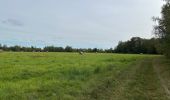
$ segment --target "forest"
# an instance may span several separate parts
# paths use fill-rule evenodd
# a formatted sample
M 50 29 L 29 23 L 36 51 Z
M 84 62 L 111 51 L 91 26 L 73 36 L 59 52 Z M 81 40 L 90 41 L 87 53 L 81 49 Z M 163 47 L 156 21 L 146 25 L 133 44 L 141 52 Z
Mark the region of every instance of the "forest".
M 33 46 L 29 47 L 16 46 L 12 46 L 0 45 L 0 49 L 4 51 L 8 51 L 21 52 L 81 52 L 94 53 L 98 52 L 99 53 L 121 53 L 138 54 L 162 54 L 162 51 L 159 51 L 159 45 L 157 45 L 159 41 L 160 40 L 155 38 L 149 39 L 143 39 L 139 37 L 134 37 L 127 41 L 123 42 L 121 40 L 115 48 L 106 49 L 92 48 L 72 48 L 71 46 L 61 47 L 51 46 L 47 46 L 43 48 L 38 48 Z

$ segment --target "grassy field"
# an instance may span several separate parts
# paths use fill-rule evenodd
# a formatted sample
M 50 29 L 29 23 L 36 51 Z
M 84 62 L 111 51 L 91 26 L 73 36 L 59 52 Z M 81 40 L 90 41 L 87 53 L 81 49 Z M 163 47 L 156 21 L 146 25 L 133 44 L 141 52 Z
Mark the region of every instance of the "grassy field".
M 169 100 L 170 78 L 170 61 L 161 56 L 149 55 L 133 55 L 125 54 L 127 55 L 119 54 L 90 54 L 80 55 L 77 53 L 23 53 L 5 52 L 0 54 L 0 100 Z

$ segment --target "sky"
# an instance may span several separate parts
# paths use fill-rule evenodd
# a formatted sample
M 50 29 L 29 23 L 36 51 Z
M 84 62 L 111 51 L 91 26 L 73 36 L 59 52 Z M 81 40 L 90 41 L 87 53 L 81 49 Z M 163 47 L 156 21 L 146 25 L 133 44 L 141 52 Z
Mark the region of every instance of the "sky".
M 144 38 L 150 38 L 154 36 L 152 32 L 154 23 L 152 20 L 152 16 L 160 16 L 161 8 L 163 4 L 162 0 L 0 0 L 0 43 L 10 45 L 32 46 L 43 47 L 49 45 L 66 47 L 68 45 L 77 48 L 114 48 L 119 41 L 124 41 L 136 36 Z

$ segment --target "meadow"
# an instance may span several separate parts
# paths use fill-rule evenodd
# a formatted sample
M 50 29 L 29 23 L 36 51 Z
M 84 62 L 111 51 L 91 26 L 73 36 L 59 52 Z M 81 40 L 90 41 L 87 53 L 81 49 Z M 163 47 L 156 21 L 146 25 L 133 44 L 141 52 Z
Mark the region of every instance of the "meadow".
M 168 95 L 169 95 L 165 88 L 168 87 L 170 88 L 169 79 L 170 66 L 169 60 L 166 60 L 163 56 L 155 55 L 144 55 L 122 54 L 110 54 L 90 53 L 86 53 L 83 55 L 76 53 L 65 53 L 29 52 L 2 52 L 0 55 L 0 100 L 169 100 Z M 166 67 L 159 67 L 164 66 Z

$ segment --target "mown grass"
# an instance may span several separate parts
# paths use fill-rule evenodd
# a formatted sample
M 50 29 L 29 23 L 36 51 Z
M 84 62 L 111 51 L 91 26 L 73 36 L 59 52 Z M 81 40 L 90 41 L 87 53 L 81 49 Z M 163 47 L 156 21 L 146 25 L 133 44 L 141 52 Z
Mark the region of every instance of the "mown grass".
M 130 100 L 168 100 L 162 86 L 161 85 L 160 81 L 156 73 L 152 64 L 152 59 L 147 59 L 149 60 L 145 60 L 141 62 L 141 64 L 137 70 L 138 73 L 134 74 L 136 75 L 132 77 L 132 81 L 130 81 L 127 87 L 125 97 L 129 99 Z
M 111 96 L 113 100 L 114 96 L 114 92 L 119 85 L 119 81 L 123 82 L 123 78 L 130 74 L 121 74 L 124 73 L 133 73 L 132 69 L 136 68 L 136 64 L 145 59 L 157 57 L 153 55 L 131 55 L 125 54 L 127 55 L 119 54 L 90 54 L 80 55 L 77 53 L 23 53 L 5 52 L 0 54 L 0 100 L 84 100 L 91 100 L 95 99 L 108 100 Z M 133 81 L 137 78 L 132 78 Z M 148 68 L 143 70 L 149 70 Z M 150 77 L 149 75 L 145 77 Z M 126 86 L 125 84 L 121 86 Z M 133 92 L 128 92 L 133 94 Z

